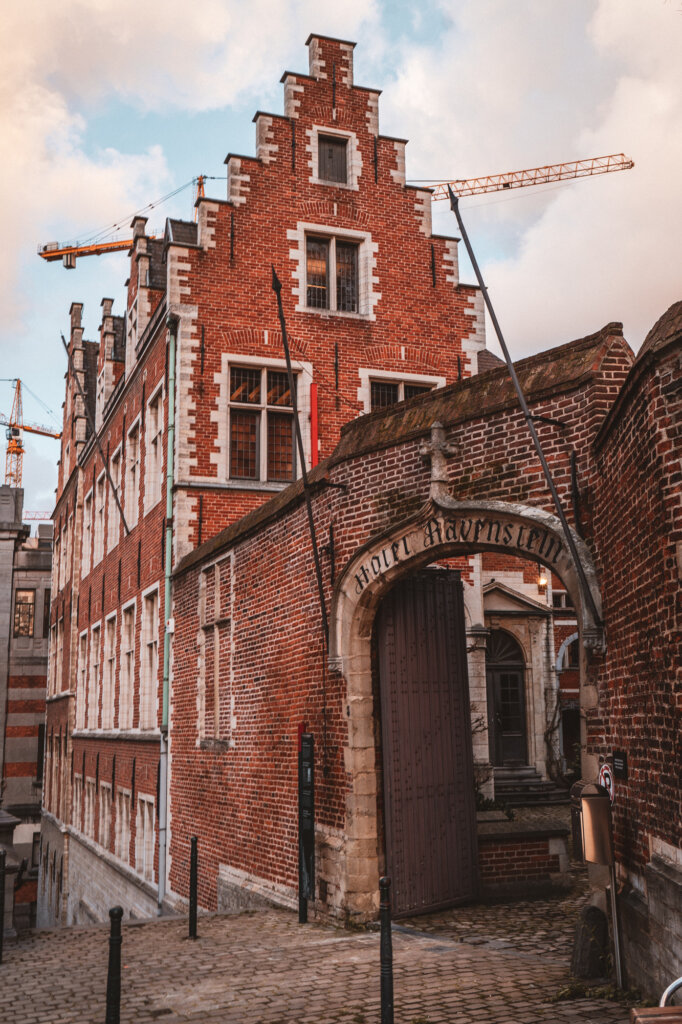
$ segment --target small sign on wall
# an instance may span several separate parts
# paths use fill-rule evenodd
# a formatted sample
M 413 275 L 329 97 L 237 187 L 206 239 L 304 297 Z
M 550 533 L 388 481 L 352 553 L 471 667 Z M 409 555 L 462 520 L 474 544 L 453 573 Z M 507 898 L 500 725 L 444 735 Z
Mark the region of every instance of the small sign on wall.
M 627 752 L 619 750 L 614 750 L 612 756 L 613 772 L 615 779 L 628 780 L 628 771 Z

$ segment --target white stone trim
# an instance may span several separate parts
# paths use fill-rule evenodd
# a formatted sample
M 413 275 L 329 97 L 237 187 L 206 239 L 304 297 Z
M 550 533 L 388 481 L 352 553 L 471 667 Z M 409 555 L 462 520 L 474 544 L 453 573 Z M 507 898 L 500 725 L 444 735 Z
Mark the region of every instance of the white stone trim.
M 284 89 L 284 115 L 289 118 L 298 118 L 299 114 L 298 109 L 301 105 L 301 101 L 296 94 L 303 93 L 304 89 L 303 85 L 297 84 L 296 79 L 294 75 L 287 75 L 283 83 Z
M 246 203 L 247 195 L 250 191 L 248 184 L 251 179 L 249 174 L 241 173 L 242 161 L 239 157 L 230 157 L 227 166 L 227 199 L 235 206 Z
M 275 161 L 276 155 L 279 149 L 278 145 L 274 141 L 273 118 L 261 114 L 257 119 L 256 124 L 256 149 L 257 157 L 261 160 L 263 164 L 267 165 Z
M 377 262 L 378 243 L 373 242 L 371 233 L 363 231 L 340 229 L 317 223 L 299 221 L 294 230 L 287 231 L 287 239 L 292 245 L 289 251 L 289 258 L 294 261 L 292 276 L 294 282 L 292 293 L 296 300 L 296 311 L 326 317 L 334 316 L 347 318 L 376 320 L 375 307 L 381 298 L 381 293 L 378 289 Z M 358 264 L 358 313 L 308 307 L 306 303 L 306 238 L 309 234 L 359 243 Z M 330 266 L 330 276 L 335 270 Z
M 391 177 L 395 183 L 404 186 L 406 182 L 406 161 L 405 157 L 406 145 L 403 141 L 394 140 L 393 143 L 395 154 L 396 166 L 390 170 Z
M 477 353 L 486 348 L 485 313 L 483 294 L 480 290 L 476 290 L 473 299 L 474 304 L 473 319 L 474 326 L 468 337 L 462 339 L 462 350 L 468 362 L 468 368 L 473 376 L 478 372 L 478 366 Z
M 415 193 L 415 200 L 414 207 L 416 216 L 419 222 L 419 229 L 421 233 L 430 238 L 432 234 L 432 215 L 431 192 L 426 190 L 417 190 Z
M 454 239 L 448 239 L 445 243 L 445 251 L 443 257 L 443 268 L 445 272 L 445 278 L 447 282 L 451 283 L 454 289 L 458 288 L 459 282 L 458 242 Z
M 266 446 L 261 443 L 261 475 L 258 481 L 243 481 L 229 478 L 229 406 L 230 366 L 251 366 L 256 368 L 286 371 L 286 361 L 282 359 L 223 352 L 221 356 L 221 370 L 214 375 L 214 381 L 219 387 L 218 408 L 211 410 L 210 419 L 217 427 L 217 451 L 211 453 L 210 460 L 217 468 L 217 478 L 211 478 L 211 482 L 255 485 L 268 483 L 262 468 L 266 453 Z M 310 386 L 313 376 L 313 364 L 306 361 L 292 360 L 292 370 L 298 375 L 297 390 L 297 404 L 307 469 L 311 463 Z M 297 465 L 297 479 L 300 475 L 301 469 Z M 262 431 L 266 430 L 266 424 L 262 423 Z
M 357 136 L 355 132 L 342 130 L 334 126 L 330 127 L 314 124 L 310 129 L 306 129 L 306 150 L 308 154 L 308 166 L 311 170 L 309 181 L 314 184 L 318 184 L 336 188 L 359 191 L 359 179 L 361 175 L 363 163 Z M 347 183 L 331 181 L 319 177 L 319 135 L 334 137 L 347 140 Z
M 217 203 L 208 202 L 205 198 L 198 204 L 197 231 L 197 238 L 198 244 L 205 250 L 216 249 L 216 240 L 215 236 L 217 219 L 219 207 Z
M 379 94 L 371 92 L 367 94 L 367 106 L 366 117 L 368 130 L 371 135 L 378 136 L 379 132 Z

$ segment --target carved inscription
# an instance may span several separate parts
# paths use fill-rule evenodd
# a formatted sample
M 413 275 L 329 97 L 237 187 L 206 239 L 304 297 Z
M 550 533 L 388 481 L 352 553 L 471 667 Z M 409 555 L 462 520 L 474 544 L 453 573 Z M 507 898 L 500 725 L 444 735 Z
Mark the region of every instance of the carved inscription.
M 432 518 L 421 527 L 410 531 L 368 558 L 355 574 L 355 592 L 359 595 L 370 582 L 380 576 L 393 566 L 428 548 L 452 543 L 470 545 L 472 549 L 481 546 L 493 546 L 526 558 L 536 558 L 554 566 L 564 549 L 561 541 L 548 530 L 492 517 L 449 516 Z

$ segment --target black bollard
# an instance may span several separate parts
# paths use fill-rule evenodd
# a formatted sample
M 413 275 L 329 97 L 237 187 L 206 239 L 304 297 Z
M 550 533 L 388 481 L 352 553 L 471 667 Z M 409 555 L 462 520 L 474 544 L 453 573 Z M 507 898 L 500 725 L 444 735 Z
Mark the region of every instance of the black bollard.
M 197 938 L 197 898 L 198 876 L 198 845 L 197 836 L 191 838 L 190 861 L 189 900 L 189 936 L 192 940 Z
M 0 851 L 0 964 L 2 963 L 3 957 L 4 922 L 5 910 L 5 891 L 6 869 L 6 852 L 4 849 Z
M 380 926 L 381 930 L 380 947 L 380 965 L 381 1024 L 393 1024 L 394 1020 L 393 997 L 393 969 L 391 927 L 390 878 L 383 876 L 380 880 Z
M 123 911 L 119 905 L 109 910 L 110 922 L 109 957 L 106 1000 L 106 1013 L 105 1024 L 120 1024 L 121 974 L 121 947 L 122 943 L 121 930 L 121 923 Z

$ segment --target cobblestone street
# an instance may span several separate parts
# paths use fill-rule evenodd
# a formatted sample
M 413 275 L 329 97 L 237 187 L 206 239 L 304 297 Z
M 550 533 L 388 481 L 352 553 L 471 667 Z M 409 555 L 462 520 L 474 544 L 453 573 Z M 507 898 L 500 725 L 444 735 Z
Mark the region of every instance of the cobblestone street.
M 187 921 L 176 919 L 123 926 L 122 1023 L 138 1024 L 198 1021 L 231 1024 L 374 1024 L 379 1021 L 379 933 L 348 931 L 318 924 L 300 926 L 294 913 L 274 910 L 230 916 L 200 917 L 198 941 L 187 940 Z M 580 886 L 568 897 L 491 907 L 467 907 L 398 923 L 393 932 L 396 1024 L 443 1024 L 456 1021 L 474 1024 L 626 1024 L 628 1009 L 608 1000 L 583 998 L 557 1002 L 551 1000 L 569 980 L 568 968 L 575 916 L 585 896 Z M 5 992 L 25 993 L 27 998 L 0 1008 L 1 1024 L 91 1024 L 104 1021 L 108 927 L 40 931 L 16 944 L 7 944 L 0 975 Z

